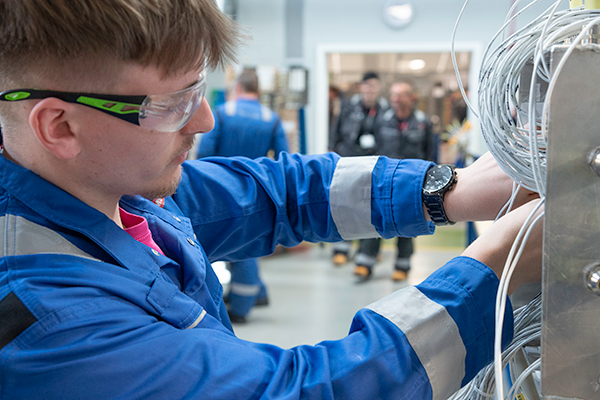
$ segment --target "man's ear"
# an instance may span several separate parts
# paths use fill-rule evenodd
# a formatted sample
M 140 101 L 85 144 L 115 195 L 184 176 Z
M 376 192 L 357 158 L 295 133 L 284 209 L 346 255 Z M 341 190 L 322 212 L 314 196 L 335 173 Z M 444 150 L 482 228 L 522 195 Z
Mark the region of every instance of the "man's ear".
M 78 137 L 72 130 L 69 118 L 71 115 L 72 105 L 56 98 L 48 98 L 42 100 L 35 105 L 30 112 L 29 117 L 29 123 L 39 142 L 49 151 L 57 157 L 63 159 L 69 159 L 75 157 L 80 151 L 80 144 L 78 141 Z

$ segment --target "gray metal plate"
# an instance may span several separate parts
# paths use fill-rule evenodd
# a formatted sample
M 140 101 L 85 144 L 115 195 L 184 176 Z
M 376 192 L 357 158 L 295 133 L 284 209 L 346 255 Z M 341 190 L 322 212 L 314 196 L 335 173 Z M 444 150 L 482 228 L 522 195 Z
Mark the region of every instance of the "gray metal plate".
M 555 398 L 600 399 L 600 298 L 584 286 L 582 270 L 588 265 L 600 260 L 600 177 L 589 168 L 588 161 L 589 154 L 600 145 L 600 54 L 589 45 L 575 51 L 568 60 L 559 77 L 551 100 L 549 136 L 546 215 L 545 219 L 542 354 L 542 394 L 546 399 Z M 558 47 L 552 52 L 552 65 L 553 71 L 564 54 L 565 48 Z

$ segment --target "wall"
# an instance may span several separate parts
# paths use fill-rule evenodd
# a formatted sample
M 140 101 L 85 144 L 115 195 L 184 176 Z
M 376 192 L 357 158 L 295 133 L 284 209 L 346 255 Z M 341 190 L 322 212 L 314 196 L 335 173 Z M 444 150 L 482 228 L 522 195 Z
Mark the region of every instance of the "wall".
M 386 0 L 303 0 L 303 13 L 290 18 L 301 18 L 303 25 L 303 55 L 292 59 L 286 58 L 286 7 L 286 1 L 302 1 L 298 0 L 239 0 L 237 20 L 254 38 L 247 46 L 240 49 L 240 63 L 245 64 L 261 64 L 285 67 L 299 63 L 309 69 L 309 103 L 306 109 L 308 153 L 316 153 L 326 151 L 327 77 L 323 55 L 331 51 L 413 51 L 421 49 L 428 51 L 449 51 L 453 27 L 463 5 L 464 0 L 414 0 L 415 18 L 410 25 L 401 30 L 388 29 L 383 20 L 382 11 Z M 471 71 L 477 71 L 483 50 L 502 24 L 514 0 L 470 0 L 456 34 L 456 48 L 473 51 Z M 541 0 L 531 9 L 518 18 L 517 27 L 522 26 L 555 2 L 550 0 Z M 476 148 L 482 146 L 480 138 L 473 137 Z M 472 90 L 476 85 L 476 74 L 472 74 L 475 80 L 469 83 Z M 213 80 L 212 85 L 219 84 Z

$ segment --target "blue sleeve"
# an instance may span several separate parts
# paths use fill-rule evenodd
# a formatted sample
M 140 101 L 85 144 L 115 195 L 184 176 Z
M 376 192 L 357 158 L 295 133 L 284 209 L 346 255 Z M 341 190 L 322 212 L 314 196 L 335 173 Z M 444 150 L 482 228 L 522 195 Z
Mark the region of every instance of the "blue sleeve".
M 345 191 L 345 179 L 353 179 L 357 173 L 353 168 L 354 159 L 346 163 L 350 168 L 335 172 L 340 157 L 334 153 L 310 156 L 282 153 L 276 162 L 265 157 L 254 160 L 242 157 L 210 158 L 185 163 L 182 183 L 173 198 L 183 213 L 190 219 L 199 240 L 210 259 L 231 261 L 259 257 L 272 253 L 278 244 L 291 248 L 301 242 L 338 241 L 346 238 L 340 234 L 332 213 L 338 207 L 330 201 L 330 188 L 335 174 L 340 182 L 339 186 Z M 371 228 L 368 232 L 385 237 L 410 236 L 433 233 L 432 225 L 424 220 L 421 203 L 421 188 L 424 174 L 429 164 L 420 160 L 394 160 L 379 156 L 375 170 L 357 169 L 372 182 L 372 191 L 365 193 L 362 187 L 358 187 L 355 194 L 350 193 L 338 197 L 360 196 L 371 211 L 363 213 L 362 224 Z
M 3 399 L 125 398 L 130 399 L 315 399 L 397 399 L 412 400 L 445 399 L 490 359 L 493 327 L 493 298 L 498 282 L 492 270 L 459 257 L 417 288 L 403 289 L 358 312 L 353 320 L 349 335 L 342 339 L 284 349 L 272 345 L 248 342 L 237 338 L 210 315 L 206 315 L 193 329 L 178 329 L 119 296 L 98 297 L 94 288 L 93 301 L 73 295 L 69 306 L 61 310 L 58 318 L 53 316 L 34 326 L 4 350 L 4 362 L 10 362 L 10 368 L 0 369 L 0 393 Z M 401 330 L 390 310 L 412 316 L 413 326 Z M 417 333 L 428 330 L 436 334 L 425 343 L 419 343 Z M 422 291 L 427 297 L 419 304 L 408 303 L 415 294 L 412 290 Z M 451 317 L 445 321 L 447 329 L 438 330 L 440 315 L 449 313 Z M 508 311 L 505 334 L 510 337 L 512 325 Z M 428 313 L 434 302 L 441 308 L 437 313 Z M 449 368 L 453 379 L 437 374 Z M 427 357 L 429 347 L 436 350 L 432 359 Z M 79 286 L 76 293 L 81 296 L 85 288 Z M 455 347 L 465 349 L 458 355 Z
M 432 234 L 435 229 L 433 223 L 425 221 L 422 202 L 422 190 L 425 173 L 433 163 L 421 160 L 411 159 L 400 160 L 384 157 L 380 157 L 373 170 L 373 184 L 372 221 L 380 235 L 385 238 L 389 238 L 398 236 L 405 237 L 413 237 Z
M 202 136 L 201 141 L 198 147 L 197 158 L 200 158 L 217 155 L 221 134 L 221 124 L 218 110 L 215 110 L 214 116 L 215 124 L 213 130 L 207 133 Z
M 485 265 L 476 260 L 465 257 L 457 257 L 451 261 L 444 267 L 433 273 L 421 284 L 416 287 L 430 299 L 444 306 L 458 326 L 462 340 L 467 349 L 467 356 L 465 366 L 465 375 L 462 384 L 468 383 L 477 373 L 481 369 L 493 360 L 493 344 L 495 332 L 495 301 L 499 283 L 497 276 Z M 506 348 L 512 339 L 514 326 L 512 306 L 508 297 L 504 318 L 502 348 Z

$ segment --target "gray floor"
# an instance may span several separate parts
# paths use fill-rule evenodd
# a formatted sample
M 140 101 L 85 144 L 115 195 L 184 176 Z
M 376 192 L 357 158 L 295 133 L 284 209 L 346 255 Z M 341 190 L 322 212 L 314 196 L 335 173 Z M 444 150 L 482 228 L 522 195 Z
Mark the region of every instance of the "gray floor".
M 287 348 L 302 344 L 315 344 L 324 340 L 335 340 L 347 335 L 354 314 L 361 308 L 392 292 L 408 285 L 418 284 L 436 269 L 452 258 L 460 254 L 461 248 L 442 248 L 417 246 L 412 259 L 412 269 L 407 282 L 395 283 L 389 279 L 393 268 L 394 254 L 394 247 L 390 245 L 384 246 L 381 253 L 382 258 L 374 270 L 374 277 L 366 283 L 357 284 L 352 273 L 353 264 L 349 263 L 341 267 L 334 267 L 331 263 L 331 250 L 329 246 L 307 245 L 303 249 L 261 259 L 261 275 L 269 290 L 270 305 L 266 307 L 257 307 L 252 310 L 246 324 L 235 324 L 234 329 L 238 337 L 249 341 L 269 343 Z

